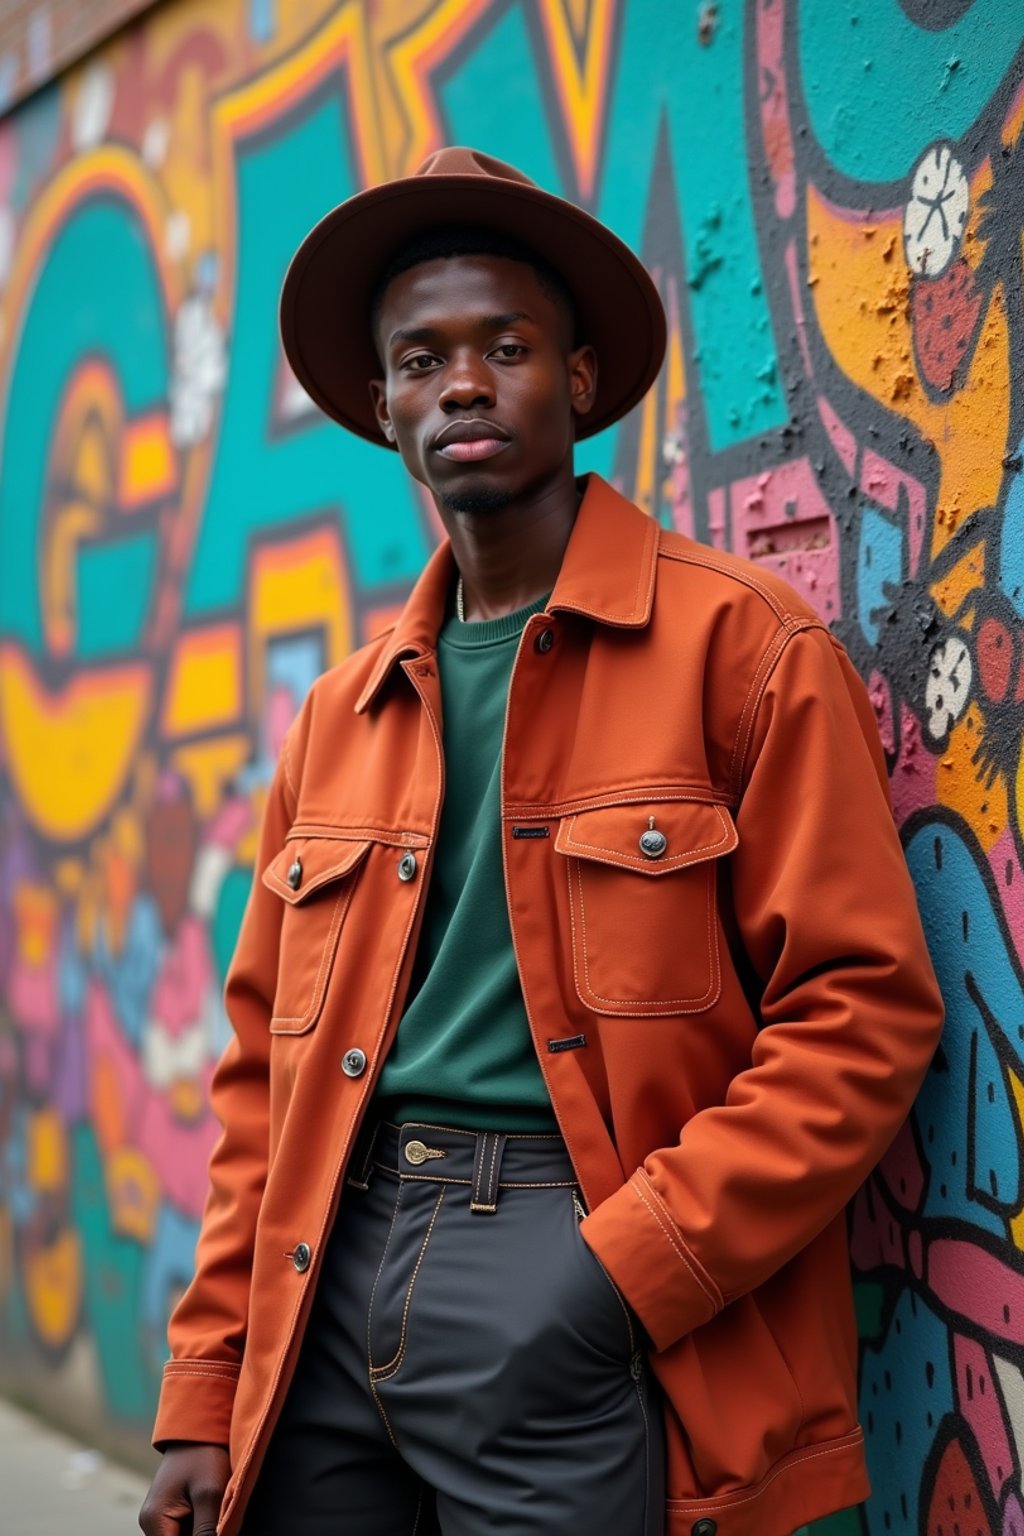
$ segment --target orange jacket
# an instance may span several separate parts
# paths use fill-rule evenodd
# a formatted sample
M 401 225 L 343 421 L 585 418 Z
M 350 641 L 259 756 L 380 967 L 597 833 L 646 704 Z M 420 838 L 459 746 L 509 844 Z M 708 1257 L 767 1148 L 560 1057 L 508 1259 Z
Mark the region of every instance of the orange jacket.
M 549 606 L 525 627 L 510 686 L 503 761 L 506 890 L 517 962 L 539 1061 L 590 1212 L 580 1228 L 646 1327 L 665 1400 L 669 1536 L 778 1536 L 869 1493 L 856 1402 L 856 1347 L 843 1206 L 899 1128 L 936 1044 L 943 1012 L 888 801 L 885 771 L 868 697 L 839 643 L 784 584 L 752 566 L 664 530 L 592 475 Z M 395 628 L 319 679 L 289 732 L 266 807 L 259 866 L 226 990 L 233 1035 L 212 1089 L 224 1132 L 215 1152 L 195 1278 L 176 1311 L 154 1438 L 229 1442 L 233 1469 L 220 1529 L 234 1532 L 291 1375 L 350 1148 L 400 1018 L 425 901 L 444 788 L 435 640 L 454 572 L 447 544 L 430 561 Z M 640 851 L 650 820 L 667 841 L 658 858 Z M 586 1045 L 556 1052 L 548 1043 L 577 1033 Z

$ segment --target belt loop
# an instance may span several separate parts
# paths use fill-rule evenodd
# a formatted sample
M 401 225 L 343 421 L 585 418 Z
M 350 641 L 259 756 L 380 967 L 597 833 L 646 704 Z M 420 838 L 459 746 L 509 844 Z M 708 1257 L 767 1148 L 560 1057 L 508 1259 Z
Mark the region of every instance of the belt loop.
M 362 1159 L 358 1172 L 349 1175 L 346 1182 L 350 1187 L 364 1191 L 368 1188 L 373 1169 L 373 1162 L 376 1144 L 383 1121 L 378 1120 L 374 1125 L 366 1146 L 365 1154 Z
M 475 1151 L 470 1207 L 471 1212 L 492 1214 L 496 1213 L 502 1158 L 507 1139 L 507 1135 L 496 1132 L 480 1132 L 477 1136 L 477 1143 Z

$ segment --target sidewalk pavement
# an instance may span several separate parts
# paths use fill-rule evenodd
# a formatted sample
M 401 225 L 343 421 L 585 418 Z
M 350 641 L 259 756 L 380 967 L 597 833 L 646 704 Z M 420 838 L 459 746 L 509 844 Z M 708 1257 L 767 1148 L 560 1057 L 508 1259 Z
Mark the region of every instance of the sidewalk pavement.
M 137 1520 L 146 1485 L 138 1476 L 112 1464 L 97 1452 L 85 1448 L 0 1399 L 0 1528 L 6 1536 L 133 1536 L 139 1536 Z

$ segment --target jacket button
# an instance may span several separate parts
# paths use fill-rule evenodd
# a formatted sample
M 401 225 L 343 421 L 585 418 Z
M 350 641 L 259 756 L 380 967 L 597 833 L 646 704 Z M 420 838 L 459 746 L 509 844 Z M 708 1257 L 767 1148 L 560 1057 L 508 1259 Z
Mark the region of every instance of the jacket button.
M 301 862 L 297 857 L 289 868 L 287 875 L 287 882 L 293 890 L 297 890 L 301 882 L 302 870 Z
M 640 848 L 646 857 L 653 859 L 659 858 L 666 852 L 668 841 L 664 833 L 656 829 L 648 829 L 640 836 L 639 843 Z M 699 1536 L 711 1536 L 710 1532 L 702 1532 Z
M 691 1528 L 691 1536 L 715 1536 L 717 1529 L 717 1523 L 711 1519 L 703 1518 L 696 1521 Z
M 300 1273 L 304 1273 L 309 1267 L 311 1260 L 311 1251 L 309 1245 L 301 1241 L 295 1248 L 291 1256 L 295 1270 Z
M 344 1055 L 341 1062 L 342 1072 L 352 1078 L 357 1078 L 365 1071 L 367 1060 L 365 1052 L 359 1048 L 351 1048 Z
M 406 882 L 411 880 L 415 875 L 417 868 L 417 861 L 415 855 L 411 852 L 406 852 L 399 861 L 398 866 L 398 875 L 401 880 Z
M 536 637 L 534 642 L 536 650 L 542 654 L 546 654 L 552 649 L 555 639 L 554 631 L 549 628 L 544 628 Z

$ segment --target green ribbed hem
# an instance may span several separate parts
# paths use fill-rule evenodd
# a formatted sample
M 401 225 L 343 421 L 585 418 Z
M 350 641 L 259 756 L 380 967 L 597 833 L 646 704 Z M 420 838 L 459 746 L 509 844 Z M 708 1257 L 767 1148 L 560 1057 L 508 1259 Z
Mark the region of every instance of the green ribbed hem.
M 460 650 L 472 650 L 517 639 L 530 618 L 543 610 L 550 596 L 549 592 L 531 604 L 514 612 L 491 619 L 463 622 L 456 616 L 449 617 L 442 626 L 438 637 L 439 643 Z
M 476 1104 L 463 1101 L 404 1097 L 389 1098 L 381 1096 L 371 1103 L 369 1117 L 383 1119 L 397 1125 L 411 1123 L 446 1126 L 456 1129 L 507 1132 L 531 1132 L 537 1134 L 560 1134 L 558 1123 L 550 1106 Z

